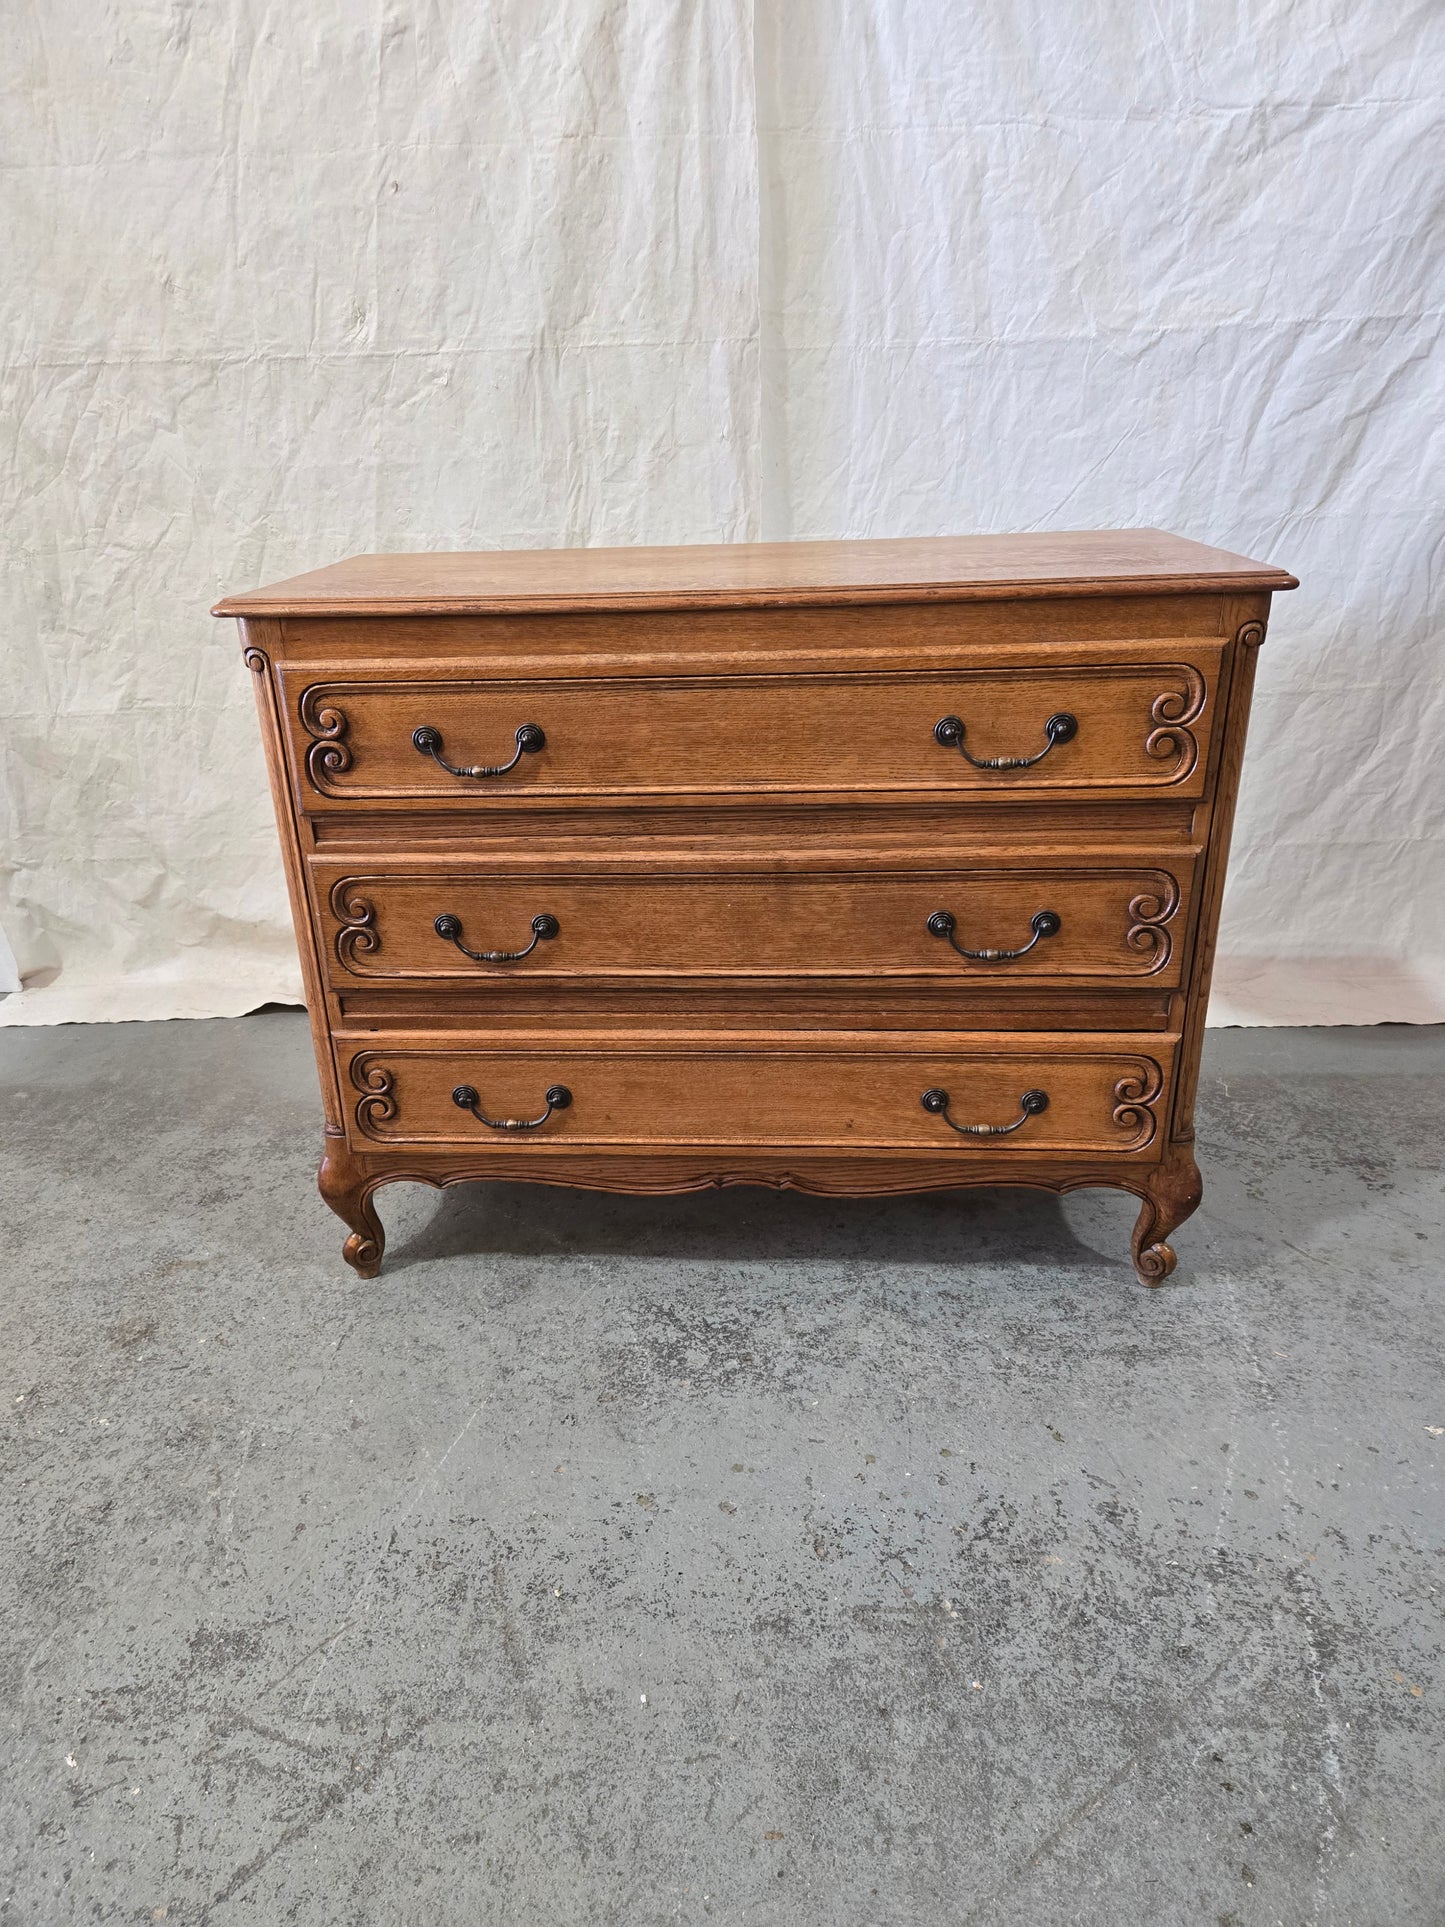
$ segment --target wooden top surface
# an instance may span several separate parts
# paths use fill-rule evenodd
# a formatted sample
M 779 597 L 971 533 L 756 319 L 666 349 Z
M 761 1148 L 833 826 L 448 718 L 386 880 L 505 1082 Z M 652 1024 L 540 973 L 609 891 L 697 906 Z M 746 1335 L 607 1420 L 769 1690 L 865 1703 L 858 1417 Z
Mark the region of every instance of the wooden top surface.
M 610 549 L 590 548 L 358 556 L 216 604 L 215 616 L 336 616 L 521 613 L 609 609 L 642 610 L 1016 599 L 1026 597 L 1293 589 L 1298 581 L 1285 571 L 1155 529 L 906 539 Z

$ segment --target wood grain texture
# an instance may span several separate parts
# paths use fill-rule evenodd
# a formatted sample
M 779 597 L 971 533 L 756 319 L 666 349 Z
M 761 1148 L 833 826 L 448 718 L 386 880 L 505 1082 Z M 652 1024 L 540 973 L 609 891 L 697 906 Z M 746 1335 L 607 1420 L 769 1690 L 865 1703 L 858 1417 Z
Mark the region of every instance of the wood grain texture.
M 378 1275 L 386 1237 L 372 1199 L 375 1191 L 391 1174 L 366 1171 L 351 1154 L 343 1138 L 328 1138 L 316 1181 L 323 1200 L 349 1226 L 350 1234 L 343 1244 L 343 1258 L 363 1279 Z
M 524 878 L 451 856 L 359 872 L 333 860 L 309 866 L 328 974 L 338 990 L 357 983 L 483 986 L 507 976 L 573 982 L 606 979 L 934 977 L 950 983 L 983 976 L 1067 983 L 1152 977 L 1169 986 L 1179 981 L 1180 959 L 1175 933 L 1186 923 L 1191 866 L 1111 868 L 1089 863 L 973 863 L 953 869 L 810 874 L 793 865 L 781 876 L 730 870 L 669 871 L 659 859 L 644 877 L 603 875 L 562 867 L 540 845 Z M 951 934 L 935 935 L 929 921 L 942 913 L 954 919 Z M 539 936 L 533 926 L 539 916 L 553 920 Z
M 1221 748 L 1221 765 L 1210 807 L 1207 848 L 1190 947 L 1180 1072 L 1173 1103 L 1170 1136 L 1182 1146 L 1194 1141 L 1194 1109 L 1225 880 L 1257 660 L 1267 629 L 1269 598 L 1261 596 L 1226 605 L 1237 625 L 1226 665 L 1228 708 Z
M 784 1157 L 796 1148 L 951 1151 L 963 1159 L 980 1146 L 1015 1159 L 1070 1151 L 1158 1159 L 1159 1107 L 1173 1062 L 1174 1038 L 991 1037 L 773 1033 L 764 1043 L 560 1032 L 541 1038 L 386 1037 L 337 1039 L 342 1068 L 352 1096 L 348 1133 L 354 1149 L 373 1144 L 434 1149 L 487 1141 L 490 1128 L 452 1100 L 457 1087 L 475 1088 L 488 1118 L 529 1121 L 543 1113 L 548 1088 L 566 1087 L 571 1101 L 536 1129 L 502 1134 L 502 1154 L 533 1162 L 555 1144 L 589 1148 L 772 1147 Z M 1012 1127 L 1008 1136 L 966 1137 L 922 1105 L 923 1092 L 938 1087 L 950 1093 L 949 1115 L 957 1126 Z M 1048 1108 L 1018 1124 L 1024 1093 L 1043 1090 Z
M 299 826 L 285 772 L 285 736 L 279 720 L 279 700 L 275 672 L 268 650 L 278 641 L 274 624 L 261 620 L 242 622 L 243 660 L 252 673 L 267 767 L 268 779 L 280 834 L 284 871 L 298 944 L 303 984 L 316 1057 L 327 1132 L 335 1134 L 342 1129 L 342 1110 L 335 1065 L 330 1043 L 329 1016 L 323 989 L 324 973 L 309 913 Z
M 494 1179 L 658 1197 L 745 1186 L 845 1199 L 894 1196 L 955 1189 L 1008 1186 L 1061 1194 L 1088 1187 L 1118 1188 L 1141 1198 L 1141 1215 L 1135 1235 L 1136 1268 L 1142 1284 L 1160 1284 L 1173 1268 L 1172 1249 L 1143 1242 L 1162 1226 L 1169 1211 L 1157 1194 L 1158 1167 L 1070 1154 L 1066 1159 L 1009 1160 L 983 1153 L 962 1161 L 953 1156 L 822 1153 L 799 1150 L 786 1157 L 734 1149 L 723 1152 L 669 1152 L 644 1157 L 558 1149 L 531 1166 L 491 1153 L 483 1146 L 439 1154 L 357 1151 L 340 1139 L 331 1139 L 317 1178 L 322 1197 L 350 1228 L 342 1254 L 362 1279 L 378 1275 L 386 1237 L 375 1203 L 375 1192 L 389 1183 L 412 1182 L 439 1188 Z
M 381 802 L 459 811 L 508 805 L 513 798 L 733 794 L 915 792 L 973 796 L 1129 789 L 1200 796 L 1205 785 L 1220 650 L 1197 644 L 1180 660 L 959 667 L 945 674 L 612 678 L 461 683 L 439 677 L 287 679 L 287 717 L 298 801 L 307 812 Z M 950 716 L 964 725 L 964 747 L 978 760 L 1037 758 L 1024 768 L 980 768 L 934 732 Z M 485 777 L 456 774 L 415 744 L 418 729 L 436 731 L 440 756 L 456 768 L 502 771 Z M 1072 739 L 1051 742 L 1045 727 L 1056 714 L 1075 719 Z M 518 731 L 536 726 L 546 739 L 536 753 L 518 753 Z
M 958 543 L 786 545 L 785 549 L 363 559 L 221 608 L 244 613 L 328 1120 L 321 1193 L 347 1225 L 346 1262 L 373 1276 L 385 1241 L 373 1194 L 402 1177 L 438 1186 L 495 1176 L 659 1193 L 744 1182 L 852 1197 L 966 1184 L 1118 1185 L 1142 1200 L 1132 1248 L 1139 1278 L 1156 1284 L 1174 1268 L 1169 1236 L 1200 1199 L 1191 1117 L 1254 659 L 1282 572 L 1150 532 Z M 511 758 L 519 725 L 537 722 L 547 743 L 499 778 L 456 778 L 411 743 L 417 727 L 439 730 L 445 760 L 467 767 Z M 955 714 L 977 759 L 1036 757 L 1028 768 L 976 768 L 933 731 Z M 1024 954 L 966 958 L 926 924 L 944 910 L 962 947 Z M 1051 713 L 1079 723 L 1039 756 Z M 1038 938 L 1031 920 L 1047 910 L 1060 927 Z
M 1142 1282 L 1152 1286 L 1162 1284 L 1173 1272 L 1177 1257 L 1167 1238 L 1196 1210 L 1202 1198 L 1202 1178 L 1189 1145 L 1171 1142 L 1142 1192 L 1142 1207 L 1132 1234 L 1131 1250 L 1136 1272 Z
M 1208 812 L 1198 799 L 1069 792 L 1053 796 L 1015 791 L 1005 796 L 839 797 L 754 793 L 741 797 L 512 799 L 503 809 L 441 810 L 424 801 L 414 808 L 360 806 L 307 817 L 300 827 L 308 853 L 446 853 L 530 873 L 539 853 L 619 874 L 659 865 L 716 868 L 720 860 L 756 864 L 776 871 L 863 862 L 910 868 L 922 850 L 944 862 L 987 862 L 1025 855 L 1048 858 L 1099 853 L 1146 864 L 1165 850 L 1183 859 L 1204 847 Z
M 925 599 L 1000 599 L 1029 596 L 1289 589 L 1298 585 L 1286 571 L 1160 531 L 1141 529 L 918 539 L 682 547 L 359 556 L 256 591 L 225 598 L 212 611 L 218 615 L 351 614 L 371 613 L 458 614 L 492 611 L 546 611 L 604 606 L 652 609 Z
M 439 624 L 432 618 L 391 613 L 341 617 L 289 616 L 277 620 L 286 665 L 315 678 L 343 663 L 402 676 L 418 660 L 448 675 L 520 676 L 655 673 L 659 667 L 726 675 L 759 665 L 800 673 L 894 668 L 901 660 L 919 669 L 948 667 L 962 656 L 994 655 L 1004 667 L 1016 651 L 1083 660 L 1124 642 L 1175 645 L 1224 637 L 1221 593 L 1195 592 L 1165 596 L 1063 597 L 1014 601 L 879 603 L 758 609 L 725 605 L 694 610 L 621 611 L 600 609 L 534 614 L 456 615 Z
M 714 1031 L 749 1037 L 784 1030 L 968 1031 L 973 1032 L 1177 1032 L 1183 1012 L 1182 994 L 1147 979 L 1135 990 L 1101 978 L 1087 988 L 976 977 L 949 983 L 896 977 L 805 979 L 754 977 L 572 981 L 563 986 L 499 973 L 485 986 L 364 985 L 328 993 L 338 1028 L 398 1031 L 524 1031 L 555 1024 L 560 1017 L 577 1029 L 660 1033 Z

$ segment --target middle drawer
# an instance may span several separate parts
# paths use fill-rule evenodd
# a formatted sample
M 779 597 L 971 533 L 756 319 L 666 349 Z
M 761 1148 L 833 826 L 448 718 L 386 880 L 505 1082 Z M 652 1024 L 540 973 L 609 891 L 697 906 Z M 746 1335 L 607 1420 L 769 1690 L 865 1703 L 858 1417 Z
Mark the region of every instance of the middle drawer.
M 1103 865 L 1095 860 L 1041 860 L 908 870 L 680 870 L 628 875 L 541 864 L 524 872 L 488 870 L 485 859 L 402 857 L 362 866 L 340 859 L 314 859 L 308 868 L 328 979 L 340 991 L 366 983 L 454 986 L 521 974 L 561 980 L 737 978 L 1015 977 L 1064 982 L 1149 979 L 1165 988 L 1178 984 L 1194 882 L 1193 858 L 1173 852 L 1165 865 Z

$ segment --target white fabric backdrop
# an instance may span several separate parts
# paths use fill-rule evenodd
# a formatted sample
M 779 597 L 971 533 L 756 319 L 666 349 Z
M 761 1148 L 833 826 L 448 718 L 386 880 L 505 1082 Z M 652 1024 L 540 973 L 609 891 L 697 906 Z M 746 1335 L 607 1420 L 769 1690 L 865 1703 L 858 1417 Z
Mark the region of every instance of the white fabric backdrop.
M 231 629 L 204 613 L 215 596 L 364 550 L 728 540 L 1154 523 L 1291 566 L 1305 587 L 1279 600 L 1265 652 L 1221 950 L 1217 1022 L 1445 1019 L 1445 696 L 1438 617 L 1445 388 L 1440 352 L 1445 12 L 1432 4 L 1345 8 L 1335 0 L 1091 0 L 449 0 L 427 8 L 347 0 L 276 9 L 256 0 L 43 0 L 0 17 L 4 580 L 0 920 L 27 988 L 0 1002 L 0 1023 L 237 1012 L 298 985 L 250 688 Z

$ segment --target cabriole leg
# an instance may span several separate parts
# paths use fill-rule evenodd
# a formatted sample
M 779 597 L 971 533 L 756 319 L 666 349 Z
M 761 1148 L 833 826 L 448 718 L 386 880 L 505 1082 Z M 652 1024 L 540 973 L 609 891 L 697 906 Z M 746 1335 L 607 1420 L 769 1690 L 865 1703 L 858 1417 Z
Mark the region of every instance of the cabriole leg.
M 1175 1149 L 1150 1177 L 1132 1239 L 1132 1257 L 1140 1282 L 1150 1286 L 1161 1284 L 1175 1269 L 1176 1256 L 1167 1239 L 1196 1209 L 1202 1197 L 1202 1181 L 1197 1164 L 1188 1149 Z
M 318 1187 L 325 1202 L 352 1230 L 343 1247 L 343 1257 L 362 1279 L 375 1277 L 379 1271 L 386 1237 L 372 1200 L 378 1181 L 359 1168 L 341 1139 L 329 1140 L 318 1173 Z

